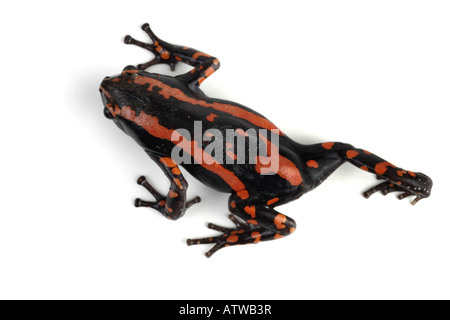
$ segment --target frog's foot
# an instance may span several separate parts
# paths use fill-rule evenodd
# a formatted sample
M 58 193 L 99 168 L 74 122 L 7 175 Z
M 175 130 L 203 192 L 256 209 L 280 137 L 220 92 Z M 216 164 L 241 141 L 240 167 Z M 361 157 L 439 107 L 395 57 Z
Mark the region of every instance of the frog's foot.
M 369 198 L 373 194 L 380 191 L 384 196 L 392 192 L 403 192 L 396 197 L 401 200 L 411 196 L 416 196 L 411 202 L 412 205 L 414 205 L 419 201 L 429 196 L 432 184 L 431 179 L 425 175 L 421 173 L 413 173 L 414 179 L 411 179 L 407 182 L 403 181 L 403 184 L 401 181 L 393 182 L 388 180 L 381 183 L 369 189 L 363 193 L 364 198 Z M 376 177 L 382 180 L 386 178 L 379 176 Z
M 159 39 L 153 32 L 147 22 L 141 27 L 148 35 L 152 41 L 152 43 L 146 43 L 139 41 L 128 35 L 124 39 L 124 44 L 130 44 L 138 46 L 147 50 L 151 52 L 155 55 L 154 59 L 153 59 L 146 63 L 137 65 L 136 67 L 141 70 L 145 70 L 151 66 L 162 63 L 168 64 L 173 72 L 178 61 L 177 61 L 172 53 L 174 46 L 166 42 Z
M 236 228 L 229 228 L 220 226 L 210 223 L 206 226 L 210 229 L 222 232 L 222 234 L 218 236 L 196 239 L 187 239 L 187 245 L 208 244 L 216 244 L 204 254 L 207 258 L 211 257 L 214 253 L 223 248 L 234 245 L 257 243 L 262 240 L 262 237 L 267 237 L 266 233 L 274 233 L 267 229 L 260 227 L 242 223 L 233 215 L 231 213 L 228 217 L 236 226 Z
M 181 198 L 177 193 L 177 197 L 174 196 L 175 192 L 169 191 L 168 198 L 159 193 L 147 180 L 144 176 L 138 177 L 137 183 L 142 186 L 152 194 L 157 201 L 144 201 L 139 198 L 135 199 L 134 205 L 137 207 L 145 207 L 152 208 L 158 211 L 168 218 L 171 219 L 175 219 L 181 216 L 185 212 L 183 211 L 187 209 L 193 205 L 201 201 L 200 197 L 196 197 L 190 201 L 186 201 L 183 207 L 183 203 Z

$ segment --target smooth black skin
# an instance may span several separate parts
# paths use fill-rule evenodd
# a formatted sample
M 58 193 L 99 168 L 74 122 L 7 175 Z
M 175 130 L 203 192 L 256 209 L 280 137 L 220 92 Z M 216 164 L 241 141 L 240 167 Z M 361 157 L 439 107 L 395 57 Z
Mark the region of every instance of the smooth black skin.
M 148 86 L 135 83 L 136 77 L 144 77 L 158 80 L 166 86 L 177 90 L 194 101 L 225 104 L 238 107 L 264 119 L 262 115 L 246 107 L 236 103 L 208 97 L 198 88 L 205 77 L 205 70 L 211 67 L 216 71 L 219 66 L 217 58 L 201 54 L 197 50 L 170 44 L 159 39 L 151 30 L 148 24 L 142 26 L 152 40 L 153 44 L 142 43 L 129 36 L 125 37 L 125 43 L 140 46 L 155 54 L 155 58 L 146 64 L 126 67 L 123 73 L 114 77 L 108 77 L 102 82 L 100 90 L 105 107 L 104 112 L 106 117 L 113 120 L 123 131 L 132 137 L 161 168 L 171 182 L 170 193 L 166 196 L 161 195 L 141 176 L 138 181 L 156 198 L 156 203 L 136 199 L 135 205 L 149 207 L 157 210 L 170 219 L 177 219 L 183 215 L 188 207 L 201 200 L 197 197 L 190 201 L 186 201 L 186 192 L 188 185 L 182 174 L 174 174 L 178 166 L 164 164 L 165 159 L 169 158 L 175 145 L 172 141 L 156 137 L 134 122 L 119 115 L 114 115 L 113 105 L 121 110 L 125 106 L 131 107 L 138 117 L 141 113 L 157 118 L 160 125 L 170 130 L 185 129 L 194 137 L 194 121 L 202 121 L 203 131 L 214 129 L 218 130 L 225 136 L 226 129 L 262 129 L 247 119 L 178 99 L 172 96 L 164 97 L 160 88 L 156 87 L 148 92 Z M 319 185 L 345 161 L 374 174 L 386 181 L 365 192 L 363 196 L 368 197 L 375 192 L 380 191 L 384 194 L 395 191 L 401 191 L 400 199 L 415 195 L 414 203 L 430 195 L 432 180 L 422 173 L 403 173 L 403 169 L 393 166 L 387 166 L 386 170 L 380 174 L 380 166 L 387 161 L 377 156 L 355 148 L 349 144 L 334 142 L 331 147 L 324 147 L 324 144 L 304 145 L 298 143 L 283 134 L 279 139 L 279 153 L 295 165 L 302 178 L 300 185 L 293 185 L 279 175 L 261 175 L 255 169 L 255 165 L 248 163 L 248 155 L 245 164 L 223 164 L 223 167 L 233 173 L 244 185 L 248 195 L 243 197 L 241 193 L 234 190 L 217 174 L 195 163 L 181 165 L 196 178 L 212 188 L 224 192 L 231 193 L 229 201 L 230 219 L 235 223 L 236 228 L 225 228 L 209 223 L 208 227 L 224 234 L 214 237 L 187 241 L 188 245 L 204 243 L 215 243 L 214 247 L 206 253 L 207 258 L 224 246 L 259 242 L 287 236 L 295 230 L 295 221 L 275 210 L 274 207 L 296 199 Z M 153 64 L 166 63 L 173 69 L 179 60 L 194 67 L 193 71 L 175 77 L 142 71 Z M 219 116 L 213 121 L 205 120 L 211 112 Z M 162 51 L 170 53 L 170 58 L 163 59 Z M 209 142 L 198 141 L 204 150 Z M 248 223 L 243 223 L 237 220 L 233 215 L 237 216 Z M 226 155 L 225 145 L 222 153 Z M 274 198 L 279 199 L 271 204 Z M 178 194 L 174 199 L 173 193 Z

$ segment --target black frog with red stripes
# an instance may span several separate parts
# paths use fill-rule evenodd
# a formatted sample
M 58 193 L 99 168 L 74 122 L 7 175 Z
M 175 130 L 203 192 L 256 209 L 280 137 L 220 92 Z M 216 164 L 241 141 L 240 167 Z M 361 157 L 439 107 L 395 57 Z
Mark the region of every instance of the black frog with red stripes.
M 189 47 L 170 44 L 157 37 L 147 23 L 141 27 L 151 39 L 152 43 L 143 43 L 126 35 L 125 43 L 139 46 L 152 52 L 155 57 L 149 63 L 126 67 L 121 74 L 103 79 L 100 88 L 106 117 L 113 120 L 117 126 L 134 139 L 157 164 L 171 182 L 167 195 L 160 194 L 143 176 L 138 179 L 138 183 L 146 188 L 154 197 L 155 201 L 135 200 L 135 206 L 155 209 L 169 219 L 179 219 L 190 206 L 200 201 L 199 197 L 188 200 L 186 196 L 188 185 L 180 169 L 182 167 L 203 183 L 217 190 L 230 194 L 228 205 L 230 219 L 234 222 L 235 228 L 226 228 L 210 223 L 208 228 L 220 231 L 219 235 L 206 238 L 186 240 L 188 245 L 203 244 L 215 244 L 206 254 L 207 258 L 223 247 L 283 238 L 293 233 L 296 227 L 295 221 L 284 213 L 277 211 L 276 207 L 298 198 L 319 185 L 344 162 L 348 162 L 365 171 L 376 175 L 382 182 L 363 193 L 366 198 L 376 192 L 387 193 L 399 191 L 398 199 L 415 196 L 412 204 L 430 195 L 432 180 L 424 174 L 402 169 L 363 149 L 358 149 L 347 143 L 329 142 L 307 145 L 294 142 L 264 116 L 245 106 L 232 102 L 208 97 L 199 88 L 202 82 L 219 68 L 219 59 Z M 169 65 L 173 71 L 179 61 L 194 67 L 190 72 L 174 77 L 144 71 L 151 66 L 163 63 Z M 234 142 L 240 141 L 246 152 L 243 157 L 237 154 L 239 147 L 224 139 L 230 131 L 234 133 Z M 268 157 L 276 162 L 275 170 L 267 172 Z M 212 151 L 208 147 L 213 141 L 222 143 Z M 201 139 L 195 136 L 195 129 L 201 124 Z M 255 141 L 257 146 L 256 156 L 250 152 Z M 174 158 L 174 154 L 182 154 L 184 162 Z

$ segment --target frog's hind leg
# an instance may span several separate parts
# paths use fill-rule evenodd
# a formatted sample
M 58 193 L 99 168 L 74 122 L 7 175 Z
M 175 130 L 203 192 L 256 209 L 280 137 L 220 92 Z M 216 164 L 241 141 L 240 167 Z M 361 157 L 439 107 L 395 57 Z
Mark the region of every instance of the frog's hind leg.
M 252 195 L 245 199 L 240 196 L 238 192 L 230 196 L 229 201 L 229 209 L 232 214 L 229 217 L 235 225 L 235 228 L 228 228 L 209 223 L 208 228 L 222 232 L 222 234 L 217 236 L 197 239 L 187 239 L 187 245 L 208 244 L 214 244 L 214 246 L 205 254 L 208 258 L 217 251 L 222 248 L 230 246 L 246 244 L 255 244 L 261 241 L 265 241 L 279 239 L 291 234 L 295 231 L 296 225 L 295 221 L 289 217 L 275 210 L 274 206 L 291 200 L 293 199 L 280 199 L 277 197 L 262 197 L 258 194 Z M 245 221 L 241 223 L 235 216 Z M 287 196 L 292 198 L 292 195 Z
M 168 218 L 168 219 L 175 220 L 183 216 L 186 210 L 187 209 L 194 204 L 200 202 L 200 198 L 196 197 L 190 201 L 186 201 L 186 193 L 188 185 L 176 163 L 169 157 L 158 156 L 148 153 L 151 158 L 159 165 L 172 184 L 166 197 L 161 194 L 148 182 L 144 176 L 142 176 L 138 179 L 137 183 L 141 185 L 145 188 L 155 197 L 156 201 L 152 202 L 142 200 L 138 198 L 135 201 L 135 207 L 147 207 L 152 208 L 158 211 Z
M 348 162 L 365 171 L 377 175 L 378 179 L 387 180 L 382 183 L 370 189 L 362 194 L 367 198 L 379 191 L 384 194 L 396 191 L 402 191 L 403 193 L 397 197 L 401 199 L 414 195 L 417 197 L 411 202 L 414 204 L 421 199 L 429 196 L 431 191 L 432 183 L 431 179 L 422 173 L 409 171 L 403 169 L 396 166 L 374 154 L 366 150 L 355 148 L 352 145 L 338 142 L 327 142 L 308 146 L 302 146 L 299 152 L 307 167 L 307 171 L 316 186 L 326 179 L 332 172 L 344 162 Z
M 128 35 L 124 39 L 124 43 L 135 45 L 145 49 L 153 53 L 155 57 L 147 63 L 137 65 L 137 69 L 144 70 L 153 65 L 162 63 L 167 64 L 174 70 L 178 62 L 182 62 L 194 67 L 190 72 L 176 77 L 192 86 L 197 87 L 208 77 L 216 71 L 220 67 L 220 63 L 218 59 L 210 55 L 189 47 L 176 45 L 171 44 L 162 40 L 154 34 L 147 22 L 141 27 L 148 35 L 152 41 L 152 43 L 146 43 L 139 41 Z

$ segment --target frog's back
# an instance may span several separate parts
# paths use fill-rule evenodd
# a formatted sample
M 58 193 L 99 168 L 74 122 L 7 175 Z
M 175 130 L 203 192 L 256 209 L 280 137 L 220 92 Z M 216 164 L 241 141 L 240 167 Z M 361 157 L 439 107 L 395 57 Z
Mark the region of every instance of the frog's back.
M 147 91 L 145 95 L 139 95 L 144 113 L 157 118 L 160 126 L 182 135 L 185 143 L 190 143 L 189 147 L 185 145 L 184 150 L 177 153 L 187 152 L 191 154 L 188 161 L 184 161 L 180 164 L 200 181 L 215 189 L 226 192 L 235 191 L 239 184 L 257 189 L 263 186 L 266 190 L 268 185 L 275 190 L 290 190 L 299 186 L 302 181 L 301 174 L 299 170 L 302 166 L 301 160 L 293 150 L 293 142 L 278 129 L 275 125 L 260 114 L 249 108 L 234 102 L 208 97 L 200 91 L 194 91 L 180 78 L 167 76 L 139 71 L 139 78 L 135 79 Z M 260 155 L 265 155 L 269 152 L 265 158 L 269 162 L 262 164 Z

